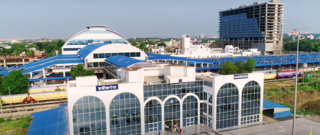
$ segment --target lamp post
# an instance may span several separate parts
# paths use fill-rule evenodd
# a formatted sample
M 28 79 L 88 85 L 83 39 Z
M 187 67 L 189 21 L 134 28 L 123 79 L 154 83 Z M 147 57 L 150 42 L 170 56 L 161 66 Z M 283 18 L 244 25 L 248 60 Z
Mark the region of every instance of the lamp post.
M 2 114 L 2 104 L 1 95 L 1 91 L 0 94 L 0 100 L 1 112 Z
M 296 104 L 297 100 L 296 102 L 297 98 L 297 87 L 298 75 L 297 77 L 298 71 L 298 66 L 299 50 L 299 37 L 300 39 L 299 34 L 298 32 L 297 36 L 298 34 L 297 41 L 297 52 L 296 56 L 297 54 L 296 61 L 296 67 L 295 76 L 296 74 L 295 81 L 295 85 L 294 100 L 294 111 L 293 120 L 292 131 L 292 135 L 295 135 L 295 128 L 296 112 Z

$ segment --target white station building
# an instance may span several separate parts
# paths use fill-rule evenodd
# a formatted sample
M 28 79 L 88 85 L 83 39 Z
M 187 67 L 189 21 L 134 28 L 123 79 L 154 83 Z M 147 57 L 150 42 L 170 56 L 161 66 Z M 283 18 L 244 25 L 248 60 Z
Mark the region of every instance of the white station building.
M 68 81 L 67 87 L 68 91 L 69 130 L 71 135 L 93 134 L 114 135 L 137 135 L 154 134 L 159 131 L 164 130 L 172 130 L 173 127 L 185 127 L 203 124 L 216 131 L 254 124 L 261 124 L 262 120 L 264 73 L 258 73 L 231 75 L 223 75 L 208 73 L 196 73 L 195 66 L 176 65 L 168 63 L 152 63 L 148 61 L 148 56 L 142 51 L 135 47 L 130 45 L 127 40 L 115 32 L 107 29 L 105 26 L 89 26 L 88 29 L 80 32 L 67 41 L 63 48 L 63 53 L 77 54 L 84 61 L 85 69 L 98 68 L 103 69 L 104 75 L 108 76 L 98 80 L 96 76 L 78 77 L 72 81 Z M 184 53 L 189 53 L 193 50 L 188 50 L 186 46 Z M 79 48 L 72 51 L 65 48 Z

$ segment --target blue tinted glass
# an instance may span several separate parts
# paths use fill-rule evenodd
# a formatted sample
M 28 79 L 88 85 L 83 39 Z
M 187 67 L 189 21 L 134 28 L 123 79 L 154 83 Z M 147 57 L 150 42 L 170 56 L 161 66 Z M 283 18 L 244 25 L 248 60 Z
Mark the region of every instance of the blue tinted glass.
M 121 98 L 116 98 L 112 99 L 112 102 L 118 102 L 121 104 L 112 104 L 111 102 L 110 107 L 114 105 L 116 109 L 113 109 L 116 111 L 109 111 L 110 115 L 113 115 L 110 122 L 110 131 L 115 131 L 112 133 L 121 134 L 119 135 L 126 134 L 132 134 L 136 135 L 141 134 L 141 128 L 140 130 L 136 129 L 136 125 L 140 125 L 141 121 L 139 120 L 141 120 L 140 105 L 136 96 L 130 93 L 122 93 L 117 96 Z
M 100 129 L 97 128 L 101 128 L 107 129 L 106 128 L 105 117 L 105 113 L 104 111 L 100 111 L 103 106 L 104 109 L 104 105 L 98 98 L 91 96 L 85 96 L 77 101 L 77 102 L 73 105 L 78 107 L 74 107 L 72 108 L 77 110 L 72 110 L 73 116 L 72 114 L 73 120 L 73 125 L 77 125 L 75 124 L 76 122 L 79 126 L 80 127 L 76 126 L 73 128 L 77 130 L 74 131 L 74 133 L 83 132 L 88 132 L 90 131 L 95 132 Z M 100 123 L 100 125 L 98 125 L 98 127 L 96 123 Z M 101 127 L 101 123 L 104 122 L 104 123 Z M 92 125 L 91 127 L 88 125 Z M 78 102 L 78 101 L 80 101 L 82 102 Z M 100 103 L 100 101 L 101 102 L 101 106 Z
M 130 53 L 130 57 L 136 57 L 136 53 L 134 52 L 132 53 Z
M 105 54 L 104 53 L 100 53 L 99 56 L 99 58 L 105 58 Z
M 94 54 L 94 59 L 100 58 L 99 57 L 99 55 L 98 54 Z

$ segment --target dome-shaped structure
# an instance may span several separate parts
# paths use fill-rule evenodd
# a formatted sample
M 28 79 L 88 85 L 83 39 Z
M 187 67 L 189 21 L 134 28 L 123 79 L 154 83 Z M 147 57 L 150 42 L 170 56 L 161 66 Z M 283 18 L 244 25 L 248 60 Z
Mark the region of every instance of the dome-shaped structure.
M 129 44 L 128 40 L 118 33 L 112 30 L 106 28 L 108 27 L 104 25 L 90 25 L 92 26 L 88 26 L 87 29 L 84 30 L 77 33 L 68 40 L 65 43 L 62 48 L 62 54 L 77 54 L 78 51 L 82 48 L 93 43 L 106 43 L 111 44 L 109 43 L 116 44 Z

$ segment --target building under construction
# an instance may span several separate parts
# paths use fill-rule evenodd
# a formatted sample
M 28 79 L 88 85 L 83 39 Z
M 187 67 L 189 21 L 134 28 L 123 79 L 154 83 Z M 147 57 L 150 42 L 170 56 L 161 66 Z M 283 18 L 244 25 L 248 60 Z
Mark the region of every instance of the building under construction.
M 257 48 L 264 54 L 281 54 L 283 47 L 283 24 L 284 8 L 284 4 L 279 2 L 281 0 L 272 0 L 269 2 L 256 2 L 252 5 L 244 5 L 237 8 L 233 8 L 224 11 L 220 11 L 220 46 L 223 47 L 226 45 L 232 45 L 240 47 L 240 49 Z

